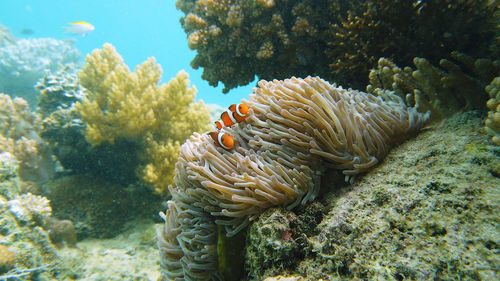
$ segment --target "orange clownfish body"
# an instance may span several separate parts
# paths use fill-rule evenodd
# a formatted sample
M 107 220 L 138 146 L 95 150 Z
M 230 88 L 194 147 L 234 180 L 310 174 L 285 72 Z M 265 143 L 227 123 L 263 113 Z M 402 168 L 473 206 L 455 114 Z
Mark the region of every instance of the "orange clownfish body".
M 212 139 L 213 139 L 215 144 L 217 147 L 221 147 L 228 151 L 232 149 L 234 146 L 234 138 L 230 134 L 223 132 L 210 132 L 209 134 Z
M 227 111 L 226 111 L 221 114 L 220 121 L 215 122 L 216 126 L 219 130 L 224 126 L 228 127 L 233 125 L 236 123 L 244 121 L 248 112 L 248 107 L 244 104 L 234 104 L 229 107 Z

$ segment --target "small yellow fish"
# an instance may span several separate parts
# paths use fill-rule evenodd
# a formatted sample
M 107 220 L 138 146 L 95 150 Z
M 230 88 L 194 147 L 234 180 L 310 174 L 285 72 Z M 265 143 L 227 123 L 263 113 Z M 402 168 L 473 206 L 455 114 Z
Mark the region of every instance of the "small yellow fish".
M 91 24 L 86 22 L 80 21 L 76 22 L 73 22 L 69 23 L 69 26 L 64 26 L 65 29 L 66 27 L 66 32 L 70 32 L 73 34 L 81 34 L 84 36 L 85 36 L 89 33 L 95 29 L 95 27 Z

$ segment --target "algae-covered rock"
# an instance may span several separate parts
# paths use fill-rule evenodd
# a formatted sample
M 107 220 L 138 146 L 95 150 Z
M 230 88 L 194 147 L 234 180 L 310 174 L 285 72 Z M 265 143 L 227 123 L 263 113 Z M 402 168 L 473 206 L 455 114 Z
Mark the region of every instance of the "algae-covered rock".
M 297 218 L 294 213 L 285 209 L 270 209 L 261 215 L 259 220 L 251 226 L 248 232 L 249 237 L 247 251 L 246 250 L 247 268 L 250 276 L 256 280 L 262 280 L 264 276 L 273 276 L 279 274 L 281 270 L 293 269 L 296 266 L 297 260 L 296 256 L 301 252 L 299 245 L 292 236 L 291 221 Z
M 0 195 L 0 280 L 73 280 L 78 274 L 78 270 L 74 267 L 69 267 L 63 260 L 50 241 L 48 232 L 42 227 L 31 223 L 26 223 L 17 219 L 9 209 L 8 199 Z M 18 178 L 11 178 L 6 181 L 16 180 Z M 10 185 L 15 187 L 15 184 Z
M 61 219 L 68 219 L 74 222 L 80 239 L 88 236 L 97 237 L 110 237 L 120 232 L 124 223 L 129 219 L 131 214 L 132 204 L 128 194 L 123 186 L 103 180 L 99 177 L 84 175 L 77 175 L 65 177 L 58 179 L 51 185 L 55 186 L 48 196 L 51 201 L 54 212 L 54 216 Z
M 484 136 L 480 116 L 476 113 L 466 113 L 449 118 L 440 127 L 432 128 L 411 140 L 394 149 L 381 164 L 349 186 L 330 192 L 321 199 L 327 211 L 318 227 L 319 232 L 303 236 L 307 241 L 301 249 L 293 244 L 288 247 L 280 246 L 273 250 L 266 250 L 266 245 L 288 245 L 280 240 L 280 229 L 289 227 L 287 216 L 278 210 L 268 211 L 250 227 L 247 239 L 261 245 L 258 251 L 255 246 L 249 245 L 247 252 L 263 254 L 246 254 L 250 280 L 260 280 L 270 276 L 295 274 L 306 276 L 308 280 L 349 280 L 495 280 L 500 259 L 498 252 L 500 237 L 498 218 L 500 199 L 498 188 L 500 181 L 495 171 L 500 165 L 500 148 L 489 144 Z M 292 238 L 304 235 L 295 228 Z M 302 255 L 289 255 L 291 251 Z
M 16 261 L 16 257 L 15 253 L 6 246 L 1 244 L 0 245 L 0 274 L 4 273 L 11 269 L 15 266 Z

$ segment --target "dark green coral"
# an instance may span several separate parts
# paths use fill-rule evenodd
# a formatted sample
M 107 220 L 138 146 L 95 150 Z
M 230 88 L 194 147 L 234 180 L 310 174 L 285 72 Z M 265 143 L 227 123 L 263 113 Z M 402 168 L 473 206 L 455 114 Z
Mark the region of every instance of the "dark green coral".
M 463 0 L 427 1 L 366 0 L 346 1 L 333 0 L 253 1 L 246 0 L 232 1 L 209 1 L 177 0 L 177 6 L 186 16 L 181 19 L 181 23 L 189 37 L 196 33 L 199 40 L 189 40 L 190 47 L 198 51 L 191 64 L 195 68 L 203 68 L 203 78 L 213 86 L 224 83 L 224 92 L 241 85 L 249 84 L 256 77 L 267 80 L 288 78 L 292 76 L 303 77 L 309 75 L 318 75 L 327 80 L 351 87 L 362 88 L 366 85 L 368 71 L 375 66 L 379 57 L 387 57 L 402 65 L 409 65 L 414 57 L 424 57 L 434 63 L 443 58 L 449 58 L 450 51 L 459 51 L 475 57 L 487 57 L 493 54 L 489 48 L 496 45 L 495 36 L 497 31 L 498 7 L 486 0 L 470 1 Z

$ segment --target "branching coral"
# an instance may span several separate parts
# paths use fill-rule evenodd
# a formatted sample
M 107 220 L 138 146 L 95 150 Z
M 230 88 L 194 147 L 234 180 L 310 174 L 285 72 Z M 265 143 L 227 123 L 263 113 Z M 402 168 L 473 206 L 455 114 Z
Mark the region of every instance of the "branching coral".
M 93 168 L 97 169 L 101 169 L 100 165 L 96 165 L 97 160 L 92 157 L 91 146 L 85 140 L 83 133 L 85 127 L 80 117 L 76 113 L 73 105 L 77 102 L 82 101 L 85 92 L 79 83 L 78 78 L 78 73 L 80 69 L 75 65 L 69 64 L 55 73 L 49 71 L 35 84 L 35 89 L 40 90 L 37 113 L 41 116 L 42 129 L 40 135 L 49 145 L 54 154 L 65 169 L 77 173 L 84 173 Z
M 491 4 L 487 0 L 473 1 L 466 0 L 424 1 L 405 1 L 385 0 L 363 1 L 349 1 L 347 14 L 328 31 L 333 37 L 328 43 L 329 49 L 327 53 L 333 71 L 338 74 L 352 86 L 361 87 L 366 84 L 366 76 L 370 68 L 374 67 L 380 57 L 387 57 L 393 60 L 398 64 L 407 65 L 416 57 L 424 57 L 432 62 L 436 63 L 443 58 L 449 58 L 450 51 L 460 51 L 476 57 L 489 56 L 488 46 L 494 39 L 494 31 L 497 27 L 494 18 L 498 7 Z
M 451 55 L 454 60 L 443 59 L 439 62 L 440 67 L 433 66 L 428 60 L 421 58 L 414 58 L 415 70 L 409 67 L 402 69 L 386 58 L 379 59 L 377 69 L 372 69 L 369 75 L 370 84 L 367 88 L 368 92 L 377 94 L 381 91 L 390 90 L 405 100 L 408 106 L 415 106 L 418 111 L 422 112 L 431 111 L 433 120 L 448 116 L 462 109 L 482 109 L 487 98 L 483 88 L 491 80 L 500 67 L 498 60 L 494 62 L 486 59 L 474 59 L 461 53 L 453 52 Z
M 118 139 L 123 139 L 144 146 L 147 153 L 144 157 L 151 161 L 145 168 L 143 174 L 144 178 L 155 186 L 158 192 L 163 192 L 171 181 L 173 175 L 174 165 L 180 145 L 193 131 L 203 131 L 207 129 L 210 118 L 208 110 L 202 102 L 194 102 L 196 87 L 189 88 L 188 74 L 182 70 L 167 84 L 159 84 L 162 70 L 152 57 L 131 72 L 111 44 L 105 44 L 102 50 L 95 50 L 86 59 L 87 63 L 80 75 L 80 83 L 87 91 L 87 96 L 79 103 L 75 105 L 76 110 L 86 124 L 85 136 L 89 143 L 95 146 L 108 142 L 113 143 Z
M 32 221 L 38 221 L 38 224 L 42 220 L 49 217 L 51 215 L 52 211 L 49 200 L 45 197 L 34 195 L 30 193 L 26 193 L 18 196 L 8 202 L 10 212 L 14 214 L 17 219 L 23 221 L 27 222 Z
M 220 81 L 225 85 L 224 92 L 241 85 L 249 84 L 256 76 L 261 79 L 281 79 L 293 76 L 317 75 L 353 87 L 365 86 L 368 70 L 376 65 L 378 58 L 385 56 L 405 66 L 416 56 L 428 58 L 433 63 L 442 58 L 448 58 L 449 53 L 454 50 L 464 52 L 477 57 L 484 57 L 490 54 L 488 48 L 494 41 L 494 33 L 497 28 L 498 8 L 492 1 L 484 0 L 473 1 L 467 0 L 426 1 L 366 0 L 345 1 L 335 0 L 314 1 L 310 0 L 268 1 L 239 0 L 235 1 L 219 0 L 178 0 L 175 6 L 186 15 L 180 21 L 188 37 L 188 46 L 198 52 L 191 64 L 195 68 L 203 67 L 203 78 L 215 87 Z
M 183 11 L 186 15 L 181 21 L 183 27 L 188 35 L 188 46 L 192 49 L 196 49 L 198 53 L 191 64 L 194 68 L 203 67 L 203 78 L 208 81 L 210 85 L 215 86 L 221 81 L 224 85 L 224 93 L 240 85 L 247 84 L 254 80 L 256 75 L 262 79 L 285 78 L 294 75 L 305 76 L 311 74 L 326 76 L 329 72 L 327 63 L 321 63 L 320 58 L 326 46 L 322 31 L 328 28 L 328 23 L 324 20 L 332 10 L 325 9 L 326 1 L 277 1 L 187 1 L 181 0 L 176 3 L 178 9 Z
M 193 277 L 205 279 L 215 275 L 214 253 L 209 255 L 210 243 L 215 243 L 215 238 L 208 235 L 206 231 L 213 228 L 214 224 L 225 226 L 229 236 L 234 235 L 270 206 L 283 206 L 290 209 L 300 204 L 313 200 L 318 193 L 321 174 L 327 166 L 342 170 L 348 179 L 372 167 L 386 155 L 391 144 L 421 128 L 428 117 L 411 108 L 407 108 L 399 97 L 389 94 L 377 97 L 365 93 L 339 88 L 317 77 L 302 79 L 293 78 L 282 81 L 261 81 L 248 101 L 243 101 L 250 109 L 249 115 L 244 122 L 225 130 L 236 138 L 236 147 L 231 152 L 215 146 L 209 135 L 194 134 L 183 146 L 176 166 L 175 187 L 171 188 L 172 199 L 167 214 L 163 216 L 166 221 L 164 228 L 158 231 L 165 280 L 180 278 L 180 261 L 190 262 L 182 265 L 184 279 Z
M 55 73 L 51 73 L 51 71 L 47 70 L 44 76 L 40 79 L 39 79 L 35 85 L 35 89 L 40 91 L 40 95 L 38 101 L 38 107 L 37 112 L 41 114 L 44 118 L 59 109 L 66 109 L 71 108 L 72 104 L 82 100 L 85 94 L 85 92 L 78 82 L 78 75 L 76 66 L 73 64 L 66 65 Z

